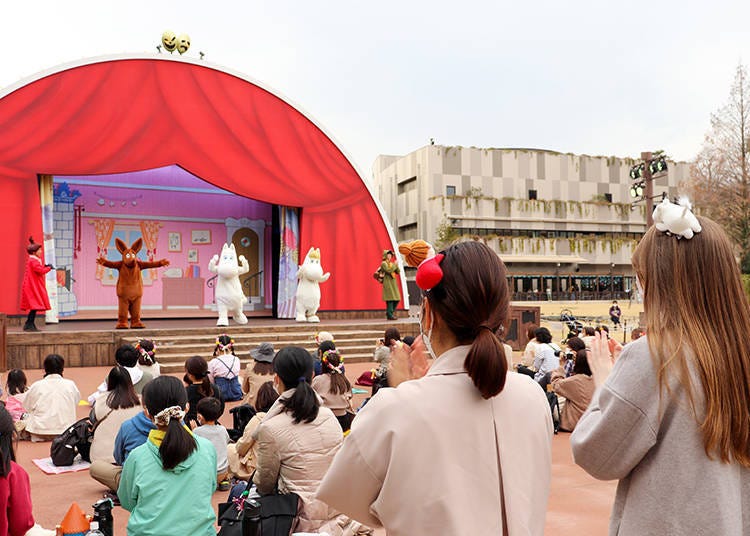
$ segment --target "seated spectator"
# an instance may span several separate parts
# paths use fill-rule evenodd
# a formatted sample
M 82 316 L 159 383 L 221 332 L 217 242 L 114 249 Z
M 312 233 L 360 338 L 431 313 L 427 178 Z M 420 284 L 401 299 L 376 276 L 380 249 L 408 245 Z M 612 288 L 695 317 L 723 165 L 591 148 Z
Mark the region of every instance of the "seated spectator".
M 14 536 L 21 536 L 34 526 L 29 477 L 25 470 L 15 462 L 14 443 L 16 433 L 12 417 L 2 404 L 0 404 L 0 534 Z
M 634 341 L 640 338 L 644 334 L 644 330 L 639 327 L 635 328 L 631 331 L 631 341 Z
M 282 394 L 269 411 L 254 434 L 257 442 L 257 467 L 253 480 L 260 495 L 275 493 L 277 486 L 280 493 L 296 492 L 301 498 L 302 504 L 295 532 L 327 532 L 334 536 L 342 534 L 337 512 L 315 498 L 315 493 L 343 440 L 341 427 L 331 411 L 321 406 L 317 395 L 310 385 L 313 377 L 313 361 L 308 351 L 298 347 L 287 347 L 279 351 L 274 361 L 275 383 Z
M 32 441 L 43 441 L 50 440 L 61 433 L 71 424 L 77 420 L 76 409 L 81 396 L 74 382 L 62 377 L 64 369 L 64 358 L 56 354 L 49 354 L 44 361 L 44 367 L 45 373 L 43 379 L 33 383 L 27 393 L 23 403 L 24 409 L 28 414 L 25 429 L 31 436 Z
M 352 386 L 344 374 L 340 356 L 334 349 L 324 352 L 322 359 L 323 370 L 321 374 L 315 377 L 312 382 L 312 389 L 322 398 L 323 406 L 331 410 L 339 422 L 344 433 L 349 431 L 354 415 L 351 403 L 352 399 Z
M 572 376 L 574 373 L 575 359 L 578 352 L 586 348 L 584 341 L 578 337 L 571 337 L 566 342 L 566 347 L 565 358 L 561 357 L 561 362 L 564 360 L 563 364 L 564 374 L 566 378 Z
M 142 339 L 134 346 L 139 353 L 138 366 L 141 370 L 150 374 L 152 379 L 160 376 L 160 365 L 156 359 L 155 352 L 156 349 L 153 341 L 146 339 Z
M 118 488 L 122 471 L 122 467 L 131 451 L 146 442 L 151 431 L 156 429 L 154 423 L 146 416 L 145 412 L 141 411 L 131 418 L 123 422 L 115 438 L 113 452 L 114 463 L 109 463 L 103 460 L 92 460 L 89 470 L 92 478 L 106 486 L 109 490 L 104 496 L 112 499 L 115 505 L 120 505 L 116 492 Z
M 535 371 L 534 380 L 541 384 L 546 384 L 549 380 L 549 375 L 559 367 L 559 358 L 560 348 L 552 343 L 552 339 L 551 334 L 547 328 L 541 327 L 535 331 L 535 337 L 538 344 L 534 364 Z
M 157 429 L 150 432 L 147 441 L 133 450 L 125 461 L 117 494 L 123 507 L 130 512 L 127 528 L 127 534 L 217 536 L 214 526 L 215 516 L 211 500 L 216 487 L 216 452 L 209 441 L 188 431 L 182 422 L 187 404 L 186 390 L 179 380 L 171 376 L 160 376 L 147 384 L 144 394 L 144 404 L 148 415 L 153 421 Z
M 217 422 L 222 414 L 222 406 L 221 401 L 213 397 L 205 397 L 200 400 L 197 405 L 197 417 L 200 425 L 193 430 L 194 434 L 210 441 L 213 445 L 216 451 L 216 458 L 217 462 L 216 471 L 217 489 L 220 491 L 228 491 L 230 487 L 228 469 L 227 449 L 230 439 L 226 428 Z
M 321 361 L 322 351 L 329 349 L 335 349 L 335 340 L 332 334 L 326 331 L 321 331 L 316 334 L 314 339 L 318 349 L 311 353 L 314 360 L 314 375 L 317 375 L 321 373 Z M 326 346 L 321 352 L 320 348 L 323 343 L 332 343 Z
M 252 405 L 255 409 L 255 400 L 260 386 L 273 379 L 273 367 L 272 363 L 275 355 L 273 344 L 265 342 L 259 345 L 258 348 L 250 351 L 250 356 L 254 359 L 247 365 L 242 387 L 245 394 L 242 403 Z
M 247 424 L 241 438 L 236 443 L 227 445 L 227 454 L 230 474 L 241 480 L 248 480 L 256 469 L 257 451 L 257 444 L 253 436 L 255 431 L 273 404 L 279 396 L 272 381 L 268 381 L 259 387 L 256 398 L 256 413 Z
M 388 387 L 387 373 L 390 362 L 390 358 L 393 345 L 397 342 L 401 341 L 401 337 L 397 328 L 390 327 L 385 330 L 384 337 L 376 341 L 376 347 L 373 353 L 374 360 L 378 365 L 373 374 L 373 382 L 371 395 L 376 394 L 379 389 L 384 387 Z
M 186 389 L 189 404 L 187 413 L 185 417 L 185 422 L 189 427 L 194 428 L 198 425 L 197 414 L 197 406 L 199 401 L 205 397 L 213 397 L 222 400 L 221 393 L 220 389 L 210 381 L 208 371 L 208 365 L 205 359 L 200 356 L 194 356 L 187 359 L 185 363 L 185 375 L 184 380 L 187 385 Z M 223 415 L 224 409 L 224 402 L 221 402 L 221 412 Z
M 596 332 L 595 328 L 591 326 L 586 326 L 583 330 L 584 335 L 581 338 L 585 344 L 587 349 L 591 349 L 591 344 L 595 336 Z
M 565 378 L 559 370 L 552 373 L 551 378 L 552 387 L 556 394 L 565 398 L 565 403 L 561 409 L 561 415 L 560 430 L 572 432 L 581 417 L 588 407 L 594 395 L 595 387 L 588 361 L 586 350 L 581 348 L 576 354 L 573 375 Z
M 115 439 L 123 423 L 142 412 L 140 400 L 133 387 L 129 373 L 123 367 L 115 366 L 111 370 L 107 378 L 108 391 L 102 396 L 97 399 L 92 412 L 97 425 L 91 445 L 90 456 L 91 460 L 102 460 L 110 464 L 114 463 L 114 445 Z
M 123 344 L 115 351 L 115 360 L 117 364 L 125 368 L 131 376 L 132 383 L 136 393 L 140 396 L 144 387 L 153 377 L 151 373 L 137 366 L 140 355 L 139 351 L 133 346 L 129 344 Z M 106 378 L 99 386 L 96 392 L 92 393 L 88 398 L 90 405 L 94 405 L 98 397 L 107 392 L 107 383 Z
M 221 334 L 216 341 L 216 346 L 213 353 L 213 357 L 208 363 L 209 378 L 219 387 L 222 395 L 222 401 L 237 401 L 242 399 L 243 395 L 239 381 L 239 377 L 241 365 L 239 358 L 234 353 L 234 342 L 232 338 L 225 334 Z
M 540 328 L 535 324 L 530 324 L 527 328 L 527 334 L 528 342 L 523 353 L 520 364 L 526 367 L 533 367 L 537 349 L 539 344 L 536 338 L 536 330 Z
M 25 428 L 25 422 L 22 420 L 25 416 L 25 411 L 23 407 L 23 402 L 28 390 L 26 374 L 20 369 L 13 369 L 8 372 L 6 383 L 7 397 L 5 402 L 6 408 L 13 419 L 17 431 L 20 432 Z

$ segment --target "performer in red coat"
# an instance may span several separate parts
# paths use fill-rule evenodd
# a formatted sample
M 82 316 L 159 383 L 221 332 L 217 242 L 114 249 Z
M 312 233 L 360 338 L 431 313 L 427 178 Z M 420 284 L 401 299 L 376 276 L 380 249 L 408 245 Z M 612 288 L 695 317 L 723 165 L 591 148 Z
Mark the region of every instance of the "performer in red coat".
M 29 255 L 22 285 L 20 309 L 29 311 L 26 323 L 23 328 L 24 331 L 39 331 L 35 324 L 35 320 L 37 311 L 45 311 L 51 308 L 46 288 L 45 275 L 53 268 L 50 264 L 43 265 L 41 245 L 34 243 L 33 238 L 30 236 L 27 251 Z

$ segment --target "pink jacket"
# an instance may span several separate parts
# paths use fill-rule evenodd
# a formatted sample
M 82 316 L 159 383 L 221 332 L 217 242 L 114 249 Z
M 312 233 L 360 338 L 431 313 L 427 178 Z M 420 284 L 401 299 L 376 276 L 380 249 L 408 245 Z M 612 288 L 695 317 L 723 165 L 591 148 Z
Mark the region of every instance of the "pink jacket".
M 503 533 L 501 491 L 510 535 L 543 535 L 550 481 L 552 424 L 550 410 L 544 393 L 531 378 L 509 371 L 503 392 L 489 400 L 483 399 L 462 366 L 470 347 L 458 346 L 438 356 L 425 378 L 403 383 L 396 388 L 381 389 L 359 413 L 354 420 L 351 431 L 320 486 L 317 497 L 336 509 L 369 526 L 384 526 L 389 536 L 424 534 L 499 535 Z M 502 486 L 499 479 L 498 464 L 502 467 Z

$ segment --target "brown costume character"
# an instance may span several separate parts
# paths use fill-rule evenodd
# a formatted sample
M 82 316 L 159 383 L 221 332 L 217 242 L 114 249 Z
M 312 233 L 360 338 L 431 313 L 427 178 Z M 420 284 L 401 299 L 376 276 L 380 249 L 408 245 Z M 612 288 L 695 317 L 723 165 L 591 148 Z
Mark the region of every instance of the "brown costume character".
M 117 329 L 128 329 L 128 312 L 130 316 L 130 328 L 142 328 L 146 326 L 140 321 L 141 305 L 141 300 L 143 292 L 143 286 L 141 270 L 160 267 L 169 265 L 169 261 L 165 259 L 151 262 L 142 261 L 137 258 L 137 254 L 142 246 L 142 239 L 138 239 L 128 248 L 124 242 L 119 238 L 115 240 L 117 249 L 122 253 L 122 260 L 116 262 L 108 260 L 102 257 L 97 258 L 97 263 L 108 268 L 117 269 L 119 273 L 117 284 L 118 308 L 118 316 Z

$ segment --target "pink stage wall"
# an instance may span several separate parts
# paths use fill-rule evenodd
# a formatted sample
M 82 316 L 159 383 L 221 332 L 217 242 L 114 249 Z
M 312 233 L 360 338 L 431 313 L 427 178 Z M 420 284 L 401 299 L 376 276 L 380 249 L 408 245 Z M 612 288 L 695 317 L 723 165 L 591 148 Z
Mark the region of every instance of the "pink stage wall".
M 222 246 L 228 239 L 224 220 L 228 218 L 262 220 L 266 223 L 263 247 L 263 259 L 259 259 L 259 267 L 264 273 L 264 303 L 270 306 L 272 302 L 271 205 L 224 192 L 197 178 L 177 166 L 113 175 L 55 177 L 55 183 L 67 182 L 71 190 L 77 190 L 81 195 L 75 203 L 84 207 L 81 222 L 81 251 L 77 253 L 73 268 L 73 291 L 78 301 L 79 310 L 117 307 L 115 286 L 105 284 L 95 277 L 96 269 L 97 245 L 93 219 L 115 219 L 115 228 L 128 228 L 139 230 L 140 221 L 159 221 L 162 226 L 159 230 L 155 259 L 167 258 L 170 262 L 170 268 L 182 268 L 184 273 L 192 264 L 198 265 L 200 276 L 206 281 L 213 275 L 206 269 L 212 256 L 220 253 Z M 158 268 L 155 281 L 144 286 L 143 307 L 162 306 L 162 279 L 165 268 Z M 191 244 L 191 235 L 193 230 L 210 231 L 211 244 Z M 169 233 L 179 233 L 181 240 L 181 251 L 168 251 Z M 203 304 L 208 307 L 213 301 L 213 290 L 204 285 Z M 198 252 L 198 263 L 188 262 L 188 252 L 192 249 Z M 116 249 L 110 248 L 108 255 L 109 260 L 118 260 L 122 257 Z

